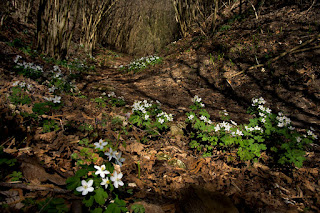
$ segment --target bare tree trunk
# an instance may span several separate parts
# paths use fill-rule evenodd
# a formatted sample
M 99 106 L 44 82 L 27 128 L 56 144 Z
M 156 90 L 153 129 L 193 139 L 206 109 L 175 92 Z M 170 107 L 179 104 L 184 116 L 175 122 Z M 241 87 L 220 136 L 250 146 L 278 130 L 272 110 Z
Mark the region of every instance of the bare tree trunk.
M 190 31 L 196 27 L 200 28 L 202 32 L 204 32 L 206 23 L 206 19 L 211 13 L 213 5 L 212 6 L 213 1 L 219 1 L 217 0 L 172 0 L 174 8 L 175 8 L 176 16 L 176 21 L 179 23 L 182 36 L 186 36 L 189 32 Z
M 62 59 L 66 57 L 71 40 L 74 30 L 76 21 L 78 16 L 79 0 L 40 0 L 37 18 L 37 49 L 46 55 L 48 55 L 57 59 Z
M 82 8 L 81 10 L 82 16 L 82 31 L 83 35 L 80 40 L 80 44 L 84 46 L 85 52 L 86 52 L 92 56 L 92 51 L 95 49 L 100 29 L 103 30 L 99 26 L 105 17 L 117 1 L 118 0 L 106 0 L 98 1 L 86 0 L 82 0 L 81 4 Z
M 29 16 L 33 7 L 34 3 L 34 0 L 13 0 L 12 3 L 13 6 L 15 11 L 15 16 L 18 17 L 21 22 L 27 23 L 29 19 Z
M 219 4 L 219 0 L 214 0 L 215 7 L 214 8 L 214 14 L 212 26 L 213 26 L 213 32 L 214 32 L 217 25 L 216 20 L 217 22 L 217 14 L 219 7 L 218 8 Z

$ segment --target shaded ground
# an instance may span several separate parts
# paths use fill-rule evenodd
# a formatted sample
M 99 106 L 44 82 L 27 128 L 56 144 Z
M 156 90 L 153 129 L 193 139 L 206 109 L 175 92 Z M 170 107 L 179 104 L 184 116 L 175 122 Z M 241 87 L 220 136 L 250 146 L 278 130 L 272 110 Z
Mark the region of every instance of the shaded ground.
M 136 183 L 134 198 L 138 198 L 162 207 L 165 212 L 176 212 L 179 208 L 178 200 L 189 185 L 196 185 L 229 196 L 240 212 L 320 212 L 320 185 L 319 176 L 320 154 L 319 143 L 315 143 L 307 152 L 307 160 L 301 169 L 290 169 L 269 165 L 263 160 L 259 163 L 242 162 L 235 160 L 237 154 L 217 152 L 214 157 L 204 158 L 188 148 L 189 139 L 185 136 L 170 133 L 162 135 L 155 140 L 148 140 L 142 145 L 145 135 L 140 129 L 131 129 L 128 135 L 119 135 L 122 129 L 111 121 L 113 116 L 120 115 L 125 116 L 134 100 L 159 100 L 166 111 L 175 114 L 175 126 L 179 126 L 184 120 L 193 95 L 201 96 L 214 122 L 219 120 L 219 112 L 224 109 L 228 111 L 232 119 L 240 123 L 245 122 L 249 119 L 245 111 L 254 97 L 264 97 L 272 111 L 284 111 L 293 121 L 296 126 L 306 128 L 312 126 L 319 134 L 320 118 L 319 100 L 320 96 L 320 51 L 319 47 L 320 17 L 320 8 L 316 5 L 309 10 L 301 10 L 294 6 L 279 8 L 260 8 L 258 20 L 254 14 L 248 15 L 244 19 L 226 22 L 212 38 L 206 38 L 196 32 L 191 36 L 171 44 L 160 54 L 164 59 L 163 63 L 137 73 L 121 73 L 116 67 L 122 64 L 128 64 L 133 58 L 129 56 L 117 56 L 108 50 L 101 49 L 96 52 L 96 71 L 90 71 L 83 75 L 83 79 L 76 79 L 77 86 L 86 98 L 69 95 L 63 95 L 64 107 L 57 113 L 52 114 L 52 118 L 65 125 L 64 129 L 44 134 L 30 124 L 21 116 L 12 114 L 5 97 L 15 80 L 26 80 L 21 76 L 17 76 L 9 69 L 14 65 L 10 62 L 18 52 L 1 41 L 1 50 L 4 57 L 1 61 L 1 115 L 8 130 L 2 130 L 2 143 L 6 148 L 6 152 L 18 157 L 26 180 L 39 185 L 50 181 L 54 190 L 64 183 L 59 179 L 71 176 L 76 168 L 70 156 L 81 149 L 78 140 L 88 136 L 93 142 L 102 137 L 117 142 L 126 142 L 126 147 L 120 145 L 119 149 L 125 153 L 126 163 L 122 169 L 125 175 L 125 181 Z M 129 105 L 122 108 L 111 107 L 102 108 L 90 100 L 113 91 L 119 96 L 123 96 Z M 23 196 L 52 196 L 60 193 L 49 191 L 30 192 L 26 189 Z M 75 126 L 85 122 L 94 126 L 96 131 L 83 131 L 75 132 Z M 34 102 L 44 96 L 43 87 L 32 80 L 28 80 L 37 90 Z M 31 167 L 43 171 L 36 175 L 27 174 Z M 185 164 L 186 168 L 181 168 L 172 162 L 177 159 Z M 108 123 L 106 127 L 97 124 L 97 120 L 107 119 Z M 43 162 L 43 166 L 31 157 L 26 157 L 22 154 L 33 155 Z M 141 179 L 137 178 L 138 173 L 137 162 L 141 164 Z M 269 61 L 290 50 L 293 51 L 274 61 Z M 171 158 L 159 159 L 159 154 L 165 154 Z M 19 111 L 29 111 L 28 107 L 19 107 Z M 256 64 L 265 65 L 251 69 Z M 75 123 L 69 127 L 65 126 L 69 122 Z M 3 41 L 9 38 L 3 35 Z M 46 173 L 39 168 L 46 168 Z

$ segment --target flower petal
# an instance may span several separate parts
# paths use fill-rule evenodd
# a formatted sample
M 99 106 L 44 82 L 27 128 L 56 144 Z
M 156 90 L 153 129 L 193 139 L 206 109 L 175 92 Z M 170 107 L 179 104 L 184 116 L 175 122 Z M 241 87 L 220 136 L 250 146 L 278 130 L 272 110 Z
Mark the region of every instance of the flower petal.
M 86 191 L 90 192 L 94 191 L 94 188 L 92 187 L 90 187 L 86 189 L 88 190 Z
M 76 188 L 76 191 L 80 192 L 84 190 L 83 186 L 80 186 Z
M 115 188 L 118 188 L 118 182 L 116 180 L 113 184 Z
M 84 195 L 88 194 L 88 190 L 86 189 L 85 188 L 82 192 L 82 195 Z
M 121 174 L 120 172 L 117 177 L 119 178 L 117 179 L 121 179 L 123 176 L 122 172 Z
M 82 186 L 88 185 L 86 184 L 88 183 L 84 180 L 81 181 Z
M 124 184 L 120 179 L 118 182 L 118 185 L 123 186 Z
M 93 185 L 93 180 L 91 178 L 88 182 L 87 186 L 90 187 Z

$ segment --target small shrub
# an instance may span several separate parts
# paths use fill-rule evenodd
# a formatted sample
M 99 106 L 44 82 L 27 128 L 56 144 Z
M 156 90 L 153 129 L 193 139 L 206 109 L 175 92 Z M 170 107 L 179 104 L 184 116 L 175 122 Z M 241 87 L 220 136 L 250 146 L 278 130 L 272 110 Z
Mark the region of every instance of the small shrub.
M 43 129 L 42 132 L 44 133 L 48 133 L 54 131 L 56 131 L 60 129 L 58 124 L 53 120 L 49 120 L 45 119 L 44 121 L 43 119 L 43 123 L 42 125 Z
M 25 104 L 30 104 L 31 102 L 31 98 L 30 98 L 25 90 L 19 86 L 15 86 L 11 88 L 12 93 L 11 94 L 9 97 L 9 99 L 12 103 L 16 105 L 20 104 L 24 105 Z
M 143 57 L 134 61 L 129 64 L 124 66 L 122 65 L 118 68 L 122 71 L 128 72 L 132 71 L 135 73 L 136 73 L 143 70 L 149 66 L 154 66 L 154 65 L 162 62 L 162 58 L 157 56 L 149 56 L 147 57 Z
M 24 61 L 22 62 L 23 63 L 19 62 L 20 58 L 23 58 L 19 55 L 18 54 L 14 60 L 14 61 L 16 64 L 15 68 L 18 72 L 19 73 L 26 77 L 30 78 L 35 80 L 39 78 L 43 75 L 43 69 L 41 66 L 33 64 L 34 63 L 29 63 Z
M 204 153 L 203 156 L 210 156 L 215 148 L 226 150 L 231 150 L 236 149 L 240 160 L 258 160 L 262 152 L 266 151 L 274 161 L 280 164 L 293 164 L 297 167 L 301 167 L 304 160 L 305 150 L 307 145 L 317 138 L 312 129 L 307 131 L 307 135 L 303 135 L 295 130 L 291 125 L 291 120 L 282 113 L 274 114 L 269 108 L 264 106 L 265 102 L 263 98 L 253 99 L 252 107 L 249 108 L 248 112 L 255 116 L 253 117 L 248 124 L 240 125 L 231 120 L 227 123 L 228 115 L 226 111 L 222 112 L 222 118 L 226 120 L 217 124 L 213 124 L 207 111 L 203 108 L 204 106 L 199 97 L 195 96 L 193 99 L 194 104 L 190 107 L 192 111 L 188 113 L 186 122 L 190 124 L 191 128 L 189 133 L 191 138 L 190 146 Z
M 125 185 L 122 181 L 123 173 L 115 171 L 113 163 L 117 164 L 121 167 L 124 160 L 121 156 L 122 152 L 117 152 L 110 147 L 109 143 L 100 139 L 99 142 L 94 143 L 94 148 L 98 155 L 103 158 L 103 162 L 101 162 L 101 166 L 95 165 L 96 161 L 92 158 L 93 162 L 89 159 L 84 159 L 85 163 L 79 165 L 80 169 L 76 172 L 75 176 L 71 177 L 67 179 L 67 188 L 70 190 L 75 190 L 75 193 L 78 195 L 82 194 L 84 196 L 83 202 L 86 207 L 88 207 L 91 212 L 102 212 L 104 208 L 106 210 L 103 212 L 127 212 L 126 204 L 124 200 L 119 199 L 119 195 L 121 192 L 121 187 Z M 93 146 L 89 144 L 89 147 L 85 147 L 82 149 L 87 149 Z M 114 199 L 111 203 L 112 197 Z
M 129 119 L 129 121 L 133 124 L 138 126 L 139 127 L 143 127 L 146 131 L 152 135 L 158 135 L 160 130 L 160 132 L 164 131 L 168 129 L 168 123 L 173 121 L 173 118 L 172 114 L 168 114 L 160 109 L 160 102 L 155 103 L 151 102 L 149 104 L 147 100 L 142 101 L 135 101 L 132 107 L 132 113 Z

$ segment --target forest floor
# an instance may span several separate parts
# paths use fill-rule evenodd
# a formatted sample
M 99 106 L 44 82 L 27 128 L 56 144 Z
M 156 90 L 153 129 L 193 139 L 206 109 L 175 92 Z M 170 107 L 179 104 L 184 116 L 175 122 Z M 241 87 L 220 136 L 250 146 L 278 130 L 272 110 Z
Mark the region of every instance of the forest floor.
M 137 73 L 124 73 L 119 70 L 118 66 L 128 64 L 135 58 L 100 47 L 94 54 L 95 59 L 90 60 L 89 65 L 94 65 L 95 69 L 83 71 L 73 81 L 82 94 L 68 93 L 60 94 L 64 106 L 48 115 L 42 115 L 42 119 L 51 119 L 57 123 L 57 128 L 53 131 L 45 133 L 34 118 L 21 116 L 20 112 L 32 114 L 32 104 L 13 105 L 8 98 L 12 93 L 12 85 L 15 80 L 33 85 L 32 102 L 38 102 L 48 95 L 47 86 L 13 71 L 15 57 L 20 54 L 24 60 L 42 65 L 48 70 L 52 69 L 52 63 L 47 63 L 40 57 L 31 54 L 12 42 L 15 37 L 26 43 L 30 40 L 32 34 L 24 33 L 35 28 L 15 23 L 1 31 L 0 40 L 1 53 L 0 64 L 0 107 L 1 121 L 0 140 L 4 155 L 8 158 L 13 157 L 18 159 L 18 163 L 11 168 L 1 167 L 1 182 L 2 202 L 6 196 L 12 199 L 5 202 L 17 209 L 32 210 L 22 201 L 27 198 L 62 197 L 70 204 L 81 197 L 73 195 L 65 188 L 65 180 L 73 175 L 77 168 L 71 154 L 80 152 L 84 145 L 78 143 L 86 137 L 91 144 L 102 138 L 117 144 L 126 160 L 121 169 L 125 183 L 135 183 L 134 194 L 126 200 L 142 200 L 155 209 L 159 207 L 165 212 L 177 212 L 182 204 L 178 201 L 188 196 L 188 186 L 193 185 L 211 191 L 216 191 L 230 199 L 239 212 L 320 212 L 320 206 L 320 145 L 318 140 L 307 149 L 305 161 L 302 168 L 282 166 L 271 164 L 262 156 L 259 162 L 241 162 L 233 151 L 223 152 L 216 149 L 212 157 L 205 157 L 189 147 L 190 139 L 185 132 L 186 115 L 195 95 L 200 96 L 210 115 L 213 122 L 220 122 L 220 112 L 226 109 L 232 119 L 238 123 L 247 123 L 251 117 L 246 112 L 253 98 L 263 97 L 273 112 L 283 111 L 290 118 L 297 129 L 307 129 L 311 126 L 319 136 L 320 126 L 320 36 L 320 8 L 300 9 L 294 5 L 278 8 L 260 8 L 258 17 L 254 13 L 238 19 L 234 18 L 227 20 L 218 27 L 218 32 L 208 39 L 199 32 L 170 44 L 158 55 L 162 57 L 162 63 L 149 67 Z M 168 131 L 156 137 L 149 137 L 143 129 L 129 127 L 127 118 L 134 100 L 145 100 L 161 101 L 163 111 L 174 114 L 174 120 Z M 124 97 L 127 104 L 121 107 L 99 104 L 95 99 L 111 93 Z M 9 175 L 13 170 L 22 172 L 23 176 L 15 183 Z M 61 66 L 62 73 L 66 75 L 71 71 Z M 28 188 L 26 183 L 30 183 L 35 188 Z M 105 125 L 100 125 L 100 121 L 107 121 Z M 77 129 L 80 125 L 85 126 L 81 130 Z M 183 162 L 178 165 L 172 162 Z M 15 192 L 8 190 L 17 188 Z M 124 121 L 119 123 L 116 118 Z

